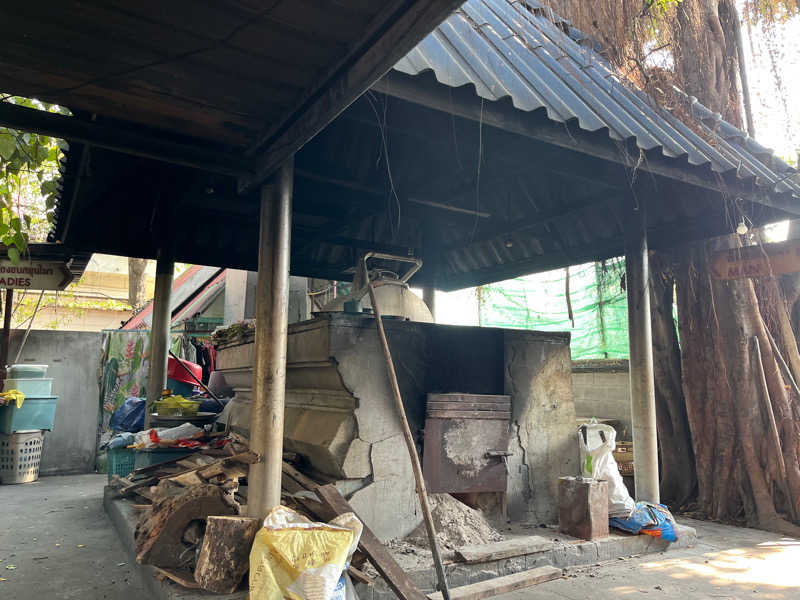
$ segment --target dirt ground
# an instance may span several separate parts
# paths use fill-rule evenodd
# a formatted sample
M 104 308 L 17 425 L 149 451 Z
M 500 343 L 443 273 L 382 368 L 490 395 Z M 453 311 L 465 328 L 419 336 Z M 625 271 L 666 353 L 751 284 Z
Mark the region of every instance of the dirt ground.
M 102 508 L 102 495 L 105 475 L 47 477 L 34 484 L 0 487 L 0 598 L 30 600 L 46 598 L 91 600 L 98 599 L 118 600 L 147 597 L 136 570 L 132 566 Z M 569 570 L 565 578 L 499 597 L 503 600 L 568 599 L 628 599 L 735 600 L 754 598 L 761 600 L 800 600 L 800 541 L 759 531 L 681 519 L 697 529 L 699 541 L 696 548 L 630 558 Z
M 18 485 L 0 485 L 0 598 L 23 600 L 63 599 L 98 600 L 121 600 L 147 597 L 135 567 L 131 565 L 110 522 L 106 517 L 102 505 L 103 487 L 106 481 L 106 475 L 81 475 L 43 478 L 34 483 Z

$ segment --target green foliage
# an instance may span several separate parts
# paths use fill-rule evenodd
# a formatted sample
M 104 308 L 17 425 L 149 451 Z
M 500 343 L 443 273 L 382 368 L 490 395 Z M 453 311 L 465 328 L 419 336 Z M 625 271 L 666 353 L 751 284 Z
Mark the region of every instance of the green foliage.
M 656 9 L 663 14 L 666 14 L 671 7 L 675 6 L 684 0 L 644 0 L 648 10 Z
M 25 252 L 29 240 L 42 238 L 46 233 L 53 218 L 57 190 L 58 160 L 66 142 L 52 137 L 0 127 L 0 244 L 6 247 L 6 253 L 11 261 L 18 262 Z M 28 108 L 68 114 L 66 109 L 32 99 L 0 94 L 0 100 Z

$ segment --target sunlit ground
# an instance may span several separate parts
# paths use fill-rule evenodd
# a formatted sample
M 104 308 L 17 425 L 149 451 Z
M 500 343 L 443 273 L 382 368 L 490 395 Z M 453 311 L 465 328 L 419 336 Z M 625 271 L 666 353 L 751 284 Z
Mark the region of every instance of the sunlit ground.
M 534 600 L 548 598 L 574 600 L 593 598 L 608 600 L 615 598 L 635 599 L 736 600 L 751 598 L 766 600 L 800 600 L 800 540 L 780 536 L 761 531 L 679 519 L 679 521 L 697 529 L 699 539 L 697 548 L 670 551 L 572 569 L 565 578 L 502 596 L 501 600 Z

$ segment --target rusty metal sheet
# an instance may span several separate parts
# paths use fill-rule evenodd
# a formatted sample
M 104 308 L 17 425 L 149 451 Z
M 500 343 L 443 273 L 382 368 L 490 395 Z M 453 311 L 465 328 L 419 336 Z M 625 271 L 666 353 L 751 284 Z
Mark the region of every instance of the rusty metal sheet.
M 487 456 L 487 452 L 504 453 L 508 449 L 509 419 L 441 418 L 428 418 L 425 425 L 423 471 L 428 491 L 436 493 L 506 492 L 507 470 L 503 455 Z

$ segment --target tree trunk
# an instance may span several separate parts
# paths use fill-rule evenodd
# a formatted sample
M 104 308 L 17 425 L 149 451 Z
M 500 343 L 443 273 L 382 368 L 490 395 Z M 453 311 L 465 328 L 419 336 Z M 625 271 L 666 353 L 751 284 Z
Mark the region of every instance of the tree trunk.
M 673 314 L 673 301 L 675 285 L 673 273 L 666 256 L 652 253 L 650 258 L 651 276 L 651 315 L 658 437 L 661 462 L 660 489 L 662 502 L 678 509 L 685 505 L 695 493 L 697 483 L 691 435 L 681 381 L 680 352 Z
M 141 308 L 144 304 L 146 300 L 145 272 L 148 262 L 146 259 L 132 258 L 128 258 L 128 299 L 129 303 L 135 310 Z
M 677 5 L 677 22 L 674 28 L 674 44 L 675 66 L 679 85 L 687 93 L 695 96 L 711 110 L 722 114 L 724 118 L 737 126 L 741 126 L 741 114 L 737 80 L 738 67 L 736 46 L 734 0 L 684 0 Z
M 788 501 L 800 501 L 800 478 L 796 424 L 789 409 L 789 400 L 773 355 L 752 280 L 716 281 L 711 278 L 708 266 L 708 249 L 700 243 L 686 251 L 677 280 L 683 387 L 698 469 L 698 502 L 700 510 L 712 518 L 724 520 L 742 520 L 750 525 L 789 535 L 800 535 L 800 529 L 778 515 L 778 508 L 788 512 Z M 792 499 L 785 498 L 777 462 L 768 437 L 769 425 L 760 406 L 761 389 L 756 357 L 752 353 L 754 336 L 759 340 L 770 399 L 780 430 Z

